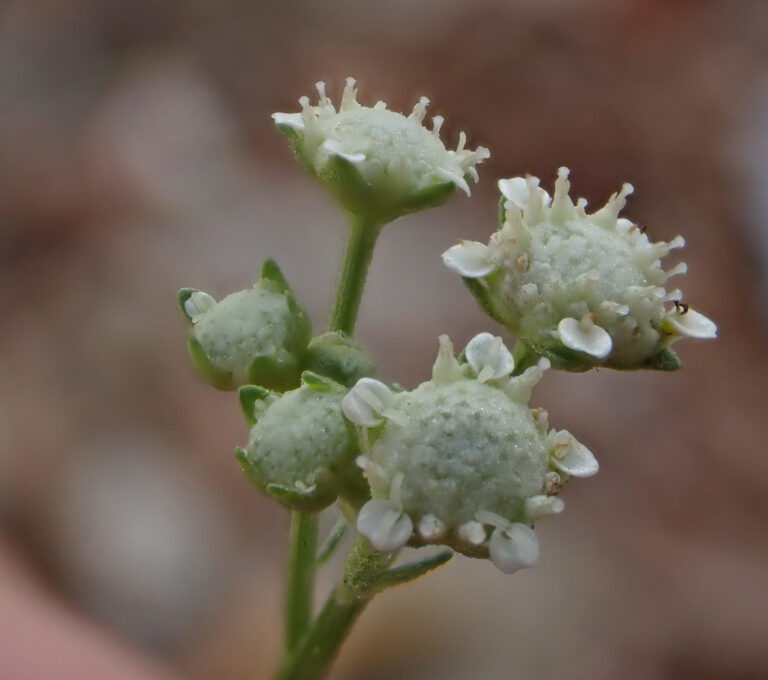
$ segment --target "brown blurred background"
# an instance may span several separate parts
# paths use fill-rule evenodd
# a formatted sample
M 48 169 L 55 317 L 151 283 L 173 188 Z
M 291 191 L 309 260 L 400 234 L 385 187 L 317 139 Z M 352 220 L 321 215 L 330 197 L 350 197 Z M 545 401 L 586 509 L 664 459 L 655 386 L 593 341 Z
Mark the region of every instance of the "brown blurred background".
M 689 274 L 680 280 L 688 301 L 720 323 L 720 340 L 680 343 L 685 369 L 675 374 L 548 374 L 533 398 L 592 448 L 602 463 L 601 474 L 566 489 L 567 512 L 541 527 L 542 561 L 537 569 L 504 578 L 488 563 L 459 558 L 432 577 L 384 595 L 368 609 L 331 676 L 339 680 L 537 678 L 750 680 L 768 677 L 768 461 L 760 421 L 766 414 L 768 283 L 768 4 L 763 0 L 475 0 L 392 0 L 388 3 L 232 0 L 3 0 L 0 14 L 0 535 L 0 678 L 267 678 L 277 656 L 287 515 L 245 484 L 231 453 L 248 436 L 233 396 L 203 387 L 188 365 L 174 291 L 187 284 L 219 296 L 252 283 L 265 256 L 275 256 L 322 330 L 345 229 L 335 208 L 293 161 L 268 114 L 297 109 L 296 99 L 323 78 L 337 98 L 346 75 L 358 77 L 360 100 L 408 110 L 422 93 L 447 120 L 443 135 L 454 144 L 460 128 L 493 152 L 471 199 L 403 220 L 383 232 L 359 323 L 359 336 L 381 363 L 383 377 L 411 386 L 428 377 L 439 333 L 449 332 L 459 346 L 481 329 L 500 329 L 483 317 L 438 255 L 460 237 L 485 239 L 495 223 L 496 179 L 530 171 L 550 188 L 559 164 L 571 167 L 574 191 L 597 206 L 626 179 L 637 187 L 626 211 L 658 240 L 684 233 Z

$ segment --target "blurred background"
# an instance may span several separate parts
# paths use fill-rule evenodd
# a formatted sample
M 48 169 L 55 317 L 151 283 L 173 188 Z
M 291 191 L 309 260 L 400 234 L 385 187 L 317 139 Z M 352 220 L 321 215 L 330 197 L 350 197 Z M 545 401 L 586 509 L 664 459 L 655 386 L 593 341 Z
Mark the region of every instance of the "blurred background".
M 460 237 L 484 240 L 495 224 L 496 179 L 530 172 L 550 188 L 559 165 L 571 167 L 573 191 L 596 207 L 626 180 L 636 187 L 626 212 L 657 240 L 684 233 L 689 274 L 679 281 L 689 302 L 719 323 L 719 340 L 678 345 L 685 369 L 675 374 L 548 374 L 532 399 L 589 446 L 601 461 L 601 474 L 566 488 L 566 513 L 539 528 L 543 556 L 538 568 L 505 578 L 488 563 L 457 557 L 439 573 L 374 600 L 345 647 L 332 678 L 442 680 L 536 678 L 750 680 L 768 677 L 768 458 L 759 420 L 766 416 L 768 365 L 768 5 L 762 0 L 441 0 L 390 0 L 386 3 L 234 0 L 2 0 L 0 9 L 0 678 L 124 678 L 267 679 L 280 647 L 280 608 L 288 516 L 245 483 L 231 453 L 248 436 L 233 394 L 215 392 L 197 381 L 187 360 L 175 293 L 180 286 L 195 286 L 218 296 L 253 283 L 264 257 L 276 257 L 320 330 L 327 314 L 345 227 L 335 206 L 298 166 L 269 118 L 272 111 L 296 111 L 296 99 L 323 78 L 337 99 L 346 75 L 357 76 L 362 103 L 385 99 L 395 110 L 409 110 L 422 93 L 446 119 L 442 136 L 454 145 L 460 129 L 493 152 L 470 201 L 458 195 L 450 205 L 402 220 L 383 231 L 358 326 L 360 338 L 380 362 L 383 377 L 411 387 L 428 377 L 440 333 L 448 332 L 460 347 L 479 330 L 501 330 L 483 316 L 438 255 Z

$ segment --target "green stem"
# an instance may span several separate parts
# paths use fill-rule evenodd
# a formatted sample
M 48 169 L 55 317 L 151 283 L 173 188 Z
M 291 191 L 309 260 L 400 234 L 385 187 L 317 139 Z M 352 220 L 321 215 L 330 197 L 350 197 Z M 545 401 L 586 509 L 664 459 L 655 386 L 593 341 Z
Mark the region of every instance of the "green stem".
M 382 224 L 363 218 L 357 217 L 353 220 L 346 244 L 334 302 L 329 321 L 329 331 L 342 331 L 351 336 L 354 330 L 362 297 L 368 270 L 372 259 L 374 249 Z
M 285 645 L 286 653 L 292 652 L 298 645 L 311 623 L 314 597 L 314 589 L 318 535 L 318 515 L 297 511 L 292 511 L 291 520 L 289 564 L 287 591 L 285 606 Z
M 324 677 L 356 620 L 378 591 L 376 583 L 396 557 L 395 553 L 379 553 L 371 549 L 366 540 L 360 538 L 349 552 L 342 581 L 335 587 L 311 629 L 294 653 L 287 656 L 276 676 L 276 680 L 319 680 Z
M 285 648 L 287 656 L 296 649 L 310 626 L 312 619 L 315 575 L 317 563 L 318 517 L 314 514 L 292 511 L 287 593 L 285 607 Z M 329 321 L 329 331 L 341 330 L 351 336 L 354 329 L 373 252 L 382 224 L 358 217 L 352 223 L 345 249 L 333 307 Z M 332 614 L 325 613 L 336 621 L 341 615 L 334 609 Z M 347 622 L 350 627 L 357 614 Z M 288 676 L 298 678 L 303 676 Z

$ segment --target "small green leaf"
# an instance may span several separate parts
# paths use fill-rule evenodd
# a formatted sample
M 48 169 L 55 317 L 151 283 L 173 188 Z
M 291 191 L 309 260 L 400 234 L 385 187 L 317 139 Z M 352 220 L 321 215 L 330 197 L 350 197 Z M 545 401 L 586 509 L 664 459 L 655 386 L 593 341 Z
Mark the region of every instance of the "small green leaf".
M 322 565 L 330 559 L 346 533 L 349 525 L 342 516 L 335 524 L 330 533 L 318 552 L 316 560 L 318 566 Z
M 264 487 L 258 475 L 257 471 L 249 457 L 246 450 L 241 447 L 235 447 L 235 456 L 242 471 L 251 483 L 263 490 Z
M 260 279 L 270 281 L 275 284 L 278 289 L 282 292 L 290 292 L 291 289 L 280 268 L 273 258 L 268 258 L 263 262 Z
M 276 398 L 276 395 L 268 390 L 255 385 L 246 385 L 241 387 L 238 391 L 239 403 L 250 428 L 257 422 L 257 413 L 261 412 L 265 406 Z
M 184 287 L 180 289 L 177 294 L 177 301 L 182 314 L 191 327 L 193 324 L 192 319 L 185 308 L 185 304 L 192 294 L 198 292 L 197 289 Z
M 301 381 L 308 387 L 314 391 L 326 393 L 332 391 L 336 385 L 336 382 L 310 371 L 304 371 L 301 376 Z
M 375 586 L 377 590 L 382 590 L 412 581 L 445 564 L 453 557 L 453 552 L 449 550 L 445 550 L 440 552 L 433 556 L 420 561 L 411 563 L 388 570 L 381 575 L 377 580 Z
M 667 372 L 676 371 L 682 367 L 682 363 L 677 354 L 672 349 L 664 349 L 644 362 L 641 367 L 652 370 L 658 370 Z
M 299 369 L 295 358 L 288 354 L 280 358 L 271 354 L 264 354 L 254 358 L 249 368 L 248 375 L 250 383 L 281 392 L 289 390 L 298 386 Z
M 234 390 L 236 386 L 233 382 L 233 377 L 231 372 L 223 371 L 214 366 L 210 361 L 202 346 L 196 337 L 191 336 L 188 341 L 188 352 L 197 371 L 202 376 L 204 380 L 217 389 L 228 391 Z
M 400 214 L 410 213 L 442 205 L 452 196 L 456 189 L 456 185 L 452 182 L 441 182 L 429 186 L 411 194 L 403 202 Z
M 265 491 L 272 497 L 283 505 L 291 509 L 299 510 L 305 512 L 318 512 L 326 507 L 335 500 L 335 494 L 326 490 L 322 490 L 314 486 L 304 490 L 277 484 L 268 484 Z

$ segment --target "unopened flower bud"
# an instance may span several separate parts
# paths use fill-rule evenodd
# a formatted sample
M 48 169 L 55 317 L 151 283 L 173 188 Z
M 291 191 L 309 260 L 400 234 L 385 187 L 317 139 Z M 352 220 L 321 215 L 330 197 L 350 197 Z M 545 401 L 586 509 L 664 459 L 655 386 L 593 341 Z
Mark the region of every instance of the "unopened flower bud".
M 364 483 L 354 460 L 357 452 L 357 439 L 354 427 L 343 417 L 340 404 L 348 389 L 332 380 L 305 371 L 300 388 L 279 395 L 251 385 L 241 388 L 241 402 L 247 418 L 252 425 L 247 449 L 238 449 L 237 454 L 244 471 L 258 487 L 288 507 L 304 511 L 318 511 L 333 502 L 340 495 L 355 494 Z
M 193 363 L 203 378 L 218 389 L 232 390 L 243 384 L 257 384 L 271 389 L 284 390 L 298 385 L 304 357 L 311 334 L 311 324 L 274 261 L 266 260 L 260 279 L 252 288 L 233 293 L 218 301 L 206 293 L 191 289 L 182 289 L 179 294 L 180 307 L 190 326 L 188 345 Z

